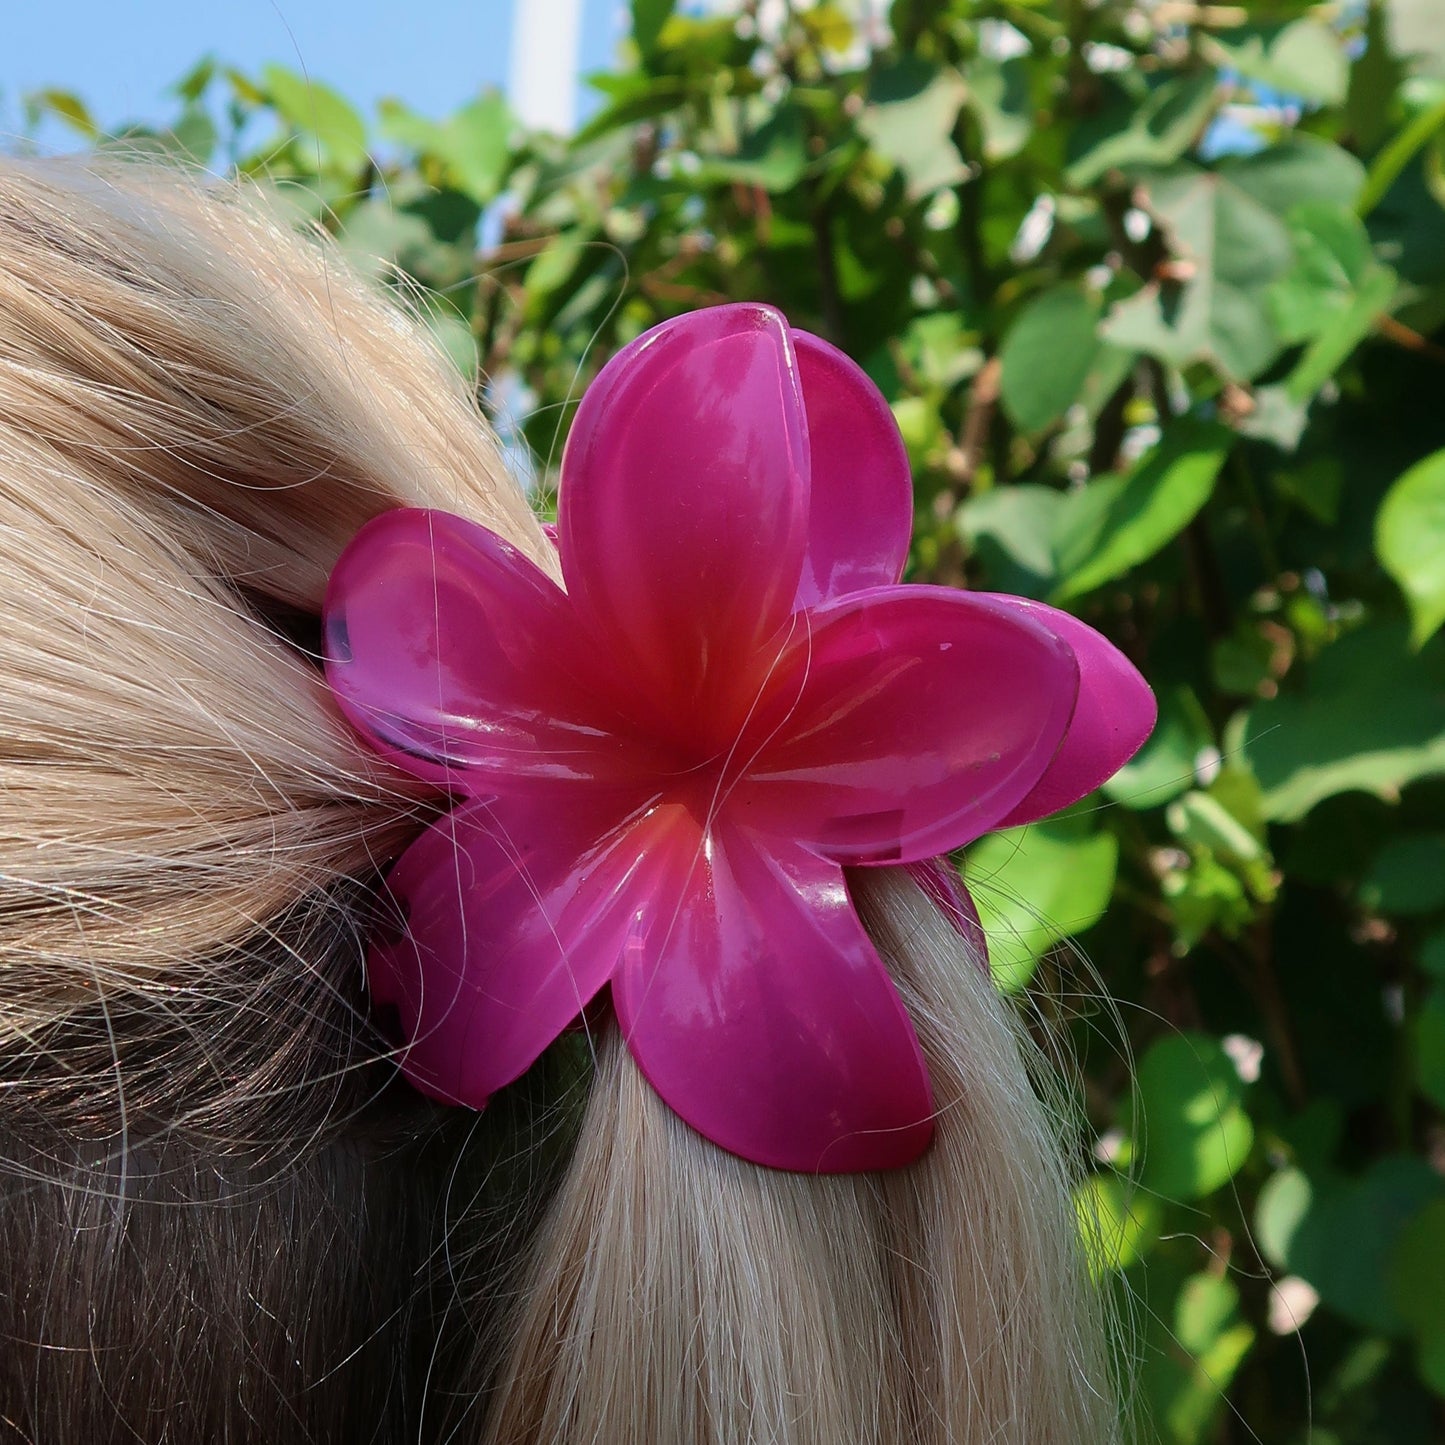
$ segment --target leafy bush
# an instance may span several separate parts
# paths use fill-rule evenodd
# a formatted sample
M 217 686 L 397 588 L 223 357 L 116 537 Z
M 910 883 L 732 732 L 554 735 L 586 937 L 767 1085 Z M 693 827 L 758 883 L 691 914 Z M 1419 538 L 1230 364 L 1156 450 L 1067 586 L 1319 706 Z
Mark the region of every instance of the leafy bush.
M 417 300 L 462 368 L 494 380 L 481 393 L 545 498 L 576 394 L 613 349 L 668 314 L 728 298 L 764 298 L 858 356 L 891 400 L 916 472 L 915 578 L 1061 601 L 1116 638 L 1156 686 L 1162 720 L 1146 750 L 1098 796 L 1055 822 L 981 842 L 962 863 L 989 925 L 998 978 L 1070 1027 L 1086 1067 L 1080 1129 L 1096 1170 L 1079 1198 L 1099 1270 L 1126 1298 L 1144 1439 L 1418 1443 L 1437 1437 L 1445 1406 L 1445 445 L 1445 40 L 1435 0 L 1227 5 L 1109 0 L 895 0 L 888 33 L 872 33 L 839 4 L 743 4 L 740 16 L 686 15 L 669 0 L 633 0 L 634 38 L 622 69 L 595 78 L 599 108 L 570 140 L 524 133 L 494 93 L 437 122 L 392 102 L 369 125 L 341 96 L 277 67 L 250 78 L 206 62 L 180 84 L 174 122 L 120 138 L 255 176 Z M 31 101 L 103 143 L 76 97 L 50 91 Z M 1106 998 L 1077 966 L 1078 949 L 1099 969 Z

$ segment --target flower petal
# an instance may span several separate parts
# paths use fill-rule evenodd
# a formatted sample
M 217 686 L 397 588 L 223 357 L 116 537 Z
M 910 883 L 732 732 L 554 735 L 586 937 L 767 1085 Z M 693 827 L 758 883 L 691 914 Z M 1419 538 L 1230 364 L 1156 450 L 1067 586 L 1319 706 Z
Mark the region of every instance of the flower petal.
M 956 849 L 999 824 L 1037 784 L 1064 737 L 1075 702 L 1079 670 L 1071 649 L 1049 629 L 985 596 L 932 587 L 908 586 L 861 591 L 796 616 L 797 633 L 789 642 L 757 727 L 773 729 L 773 739 L 754 744 L 734 793 L 753 825 L 784 833 L 843 863 L 912 862 Z
M 678 902 L 632 939 L 612 990 L 620 1024 L 638 1066 L 671 1108 L 713 1143 L 752 1162 L 783 1169 L 830 1173 L 891 1168 L 921 1155 L 932 1135 L 932 1099 L 921 1049 L 892 981 L 853 911 L 840 869 L 795 846 L 723 822 L 702 836 L 689 877 L 675 882 Z
M 539 781 L 613 776 L 631 767 L 629 749 L 606 724 L 609 714 L 599 695 L 604 685 L 594 674 L 595 643 L 577 626 L 565 594 L 519 552 L 487 529 L 449 513 L 398 508 L 365 525 L 337 563 L 327 591 L 324 629 L 327 678 L 345 714 L 381 751 L 407 770 L 431 780 L 464 785 L 473 792 Z
M 617 827 L 595 795 L 576 808 L 545 810 L 509 801 L 466 803 L 423 833 L 393 867 L 386 884 L 406 924 L 401 936 L 375 939 L 366 964 L 373 1000 L 397 1010 L 403 1041 L 402 1070 L 421 1091 L 446 1102 L 481 1107 L 489 1095 L 524 1073 L 605 985 L 661 872 L 674 873 L 666 830 L 654 816 Z
M 801 571 L 808 512 L 808 460 L 804 414 L 790 332 L 777 311 L 752 304 L 709 308 L 660 325 L 617 354 L 588 389 L 574 421 L 563 462 L 559 510 L 560 550 L 569 594 L 623 663 L 653 724 L 671 725 L 679 742 L 693 744 L 699 720 L 726 724 L 745 714 L 755 688 L 754 653 L 788 616 Z
M 1067 612 L 1027 599 L 991 594 L 995 601 L 1053 630 L 1073 651 L 1079 662 L 1080 680 L 1078 701 L 1066 738 L 1038 783 L 997 826 L 1008 828 L 1032 822 L 1068 806 L 1104 783 L 1138 751 L 1153 729 L 1158 712 L 1154 694 L 1138 671 L 1107 638 Z
M 807 549 L 795 604 L 799 608 L 848 592 L 898 582 L 907 559 L 913 516 L 912 476 L 901 436 L 887 401 L 862 369 L 842 352 L 814 335 L 792 331 L 807 418 L 811 469 L 811 498 Z

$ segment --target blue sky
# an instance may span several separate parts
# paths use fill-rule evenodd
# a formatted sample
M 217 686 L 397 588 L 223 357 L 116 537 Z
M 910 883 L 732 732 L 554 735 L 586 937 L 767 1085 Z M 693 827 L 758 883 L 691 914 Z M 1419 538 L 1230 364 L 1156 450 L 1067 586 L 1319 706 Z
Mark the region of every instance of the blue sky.
M 208 0 L 28 0 L 6 6 L 0 56 L 0 130 L 18 126 L 22 93 L 51 86 L 74 91 L 86 99 L 99 122 L 109 130 L 129 119 L 158 119 L 171 112 L 163 91 L 207 51 L 251 73 L 268 60 L 305 70 L 367 108 L 379 97 L 395 94 L 426 114 L 443 115 L 486 86 L 506 83 L 514 6 L 529 0 Z M 592 69 L 607 63 L 617 36 L 618 0 L 585 0 L 581 68 Z

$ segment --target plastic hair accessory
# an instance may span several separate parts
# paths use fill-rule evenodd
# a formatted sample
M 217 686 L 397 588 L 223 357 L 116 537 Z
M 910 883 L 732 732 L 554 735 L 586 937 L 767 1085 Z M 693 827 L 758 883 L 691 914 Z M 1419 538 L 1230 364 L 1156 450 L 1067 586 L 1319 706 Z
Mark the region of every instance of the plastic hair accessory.
M 1091 792 L 1134 752 L 1153 726 L 1154 700 L 1139 675 L 1105 639 L 1069 615 L 1023 599 L 900 584 L 913 515 L 908 464 L 887 404 L 856 364 L 763 305 L 727 305 L 662 324 L 613 357 L 581 402 L 564 456 L 557 535 L 565 590 L 490 530 L 445 513 L 397 509 L 366 525 L 336 565 L 326 603 L 327 676 L 347 716 L 387 757 L 459 798 L 396 862 L 387 882 L 407 922 L 402 937 L 374 942 L 368 965 L 372 997 L 400 1012 L 405 1074 L 430 1096 L 475 1107 L 523 1073 L 608 984 L 622 1034 L 644 1076 L 677 1114 L 718 1146 L 761 1164 L 809 1173 L 878 1170 L 913 1161 L 931 1140 L 933 1105 L 923 1055 L 894 985 L 850 904 L 844 865 L 922 864 L 993 829 L 1034 820 Z M 964 900 L 954 926 L 973 930 Z

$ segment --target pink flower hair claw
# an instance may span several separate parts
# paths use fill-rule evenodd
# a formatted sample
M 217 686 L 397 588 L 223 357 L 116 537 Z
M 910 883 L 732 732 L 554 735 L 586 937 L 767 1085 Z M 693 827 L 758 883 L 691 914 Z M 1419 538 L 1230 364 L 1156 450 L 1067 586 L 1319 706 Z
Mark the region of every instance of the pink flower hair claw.
M 379 751 L 459 800 L 396 861 L 388 882 L 408 921 L 402 938 L 376 941 L 367 962 L 372 996 L 401 1014 L 404 1073 L 430 1096 L 475 1107 L 524 1072 L 606 986 L 635 1062 L 675 1113 L 720 1147 L 763 1165 L 808 1172 L 872 1171 L 910 1163 L 931 1140 L 933 1106 L 925 1063 L 908 1016 L 848 897 L 844 866 L 924 864 L 992 829 L 1040 818 L 1093 790 L 1138 748 L 1153 724 L 1154 700 L 1140 676 L 1104 638 L 1066 614 L 1028 600 L 901 584 L 913 511 L 907 461 L 886 401 L 852 361 L 763 305 L 742 304 L 701 311 L 660 325 L 614 356 L 583 399 L 564 456 L 557 534 L 565 591 L 496 534 L 453 515 L 412 509 L 387 512 L 363 528 L 335 567 L 326 602 L 327 675 L 344 712 Z

